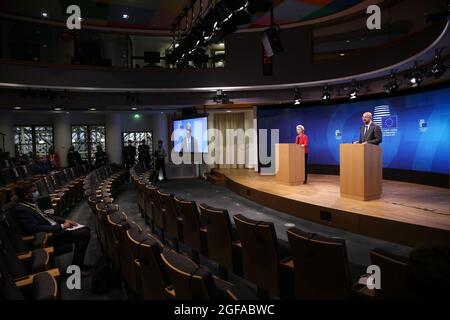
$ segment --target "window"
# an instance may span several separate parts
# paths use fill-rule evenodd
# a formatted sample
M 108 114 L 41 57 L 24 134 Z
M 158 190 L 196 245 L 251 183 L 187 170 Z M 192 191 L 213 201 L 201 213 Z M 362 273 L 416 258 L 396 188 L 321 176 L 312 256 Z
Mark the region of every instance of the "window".
M 150 157 L 151 155 L 150 161 L 151 166 L 153 163 L 153 137 L 152 132 L 123 132 L 122 135 L 122 149 L 127 144 L 128 140 L 132 141 L 133 146 L 135 146 L 137 151 L 139 145 L 142 140 L 145 140 L 147 144 L 150 148 Z M 136 157 L 137 155 L 138 157 L 138 151 L 137 153 Z
M 73 125 L 72 128 L 72 144 L 76 150 L 80 153 L 82 160 L 90 162 L 93 160 L 97 145 L 101 145 L 104 151 L 106 151 L 106 131 L 105 126 L 99 125 Z
M 14 126 L 14 141 L 16 148 L 16 155 L 19 156 L 26 154 L 32 157 L 37 156 L 43 156 L 47 155 L 50 148 L 54 146 L 54 135 L 52 126 Z
M 88 127 L 86 126 L 72 126 L 72 144 L 74 147 L 79 153 L 83 161 L 88 161 L 90 157 L 89 155 L 88 136 Z
M 44 155 L 48 153 L 48 149 L 53 146 L 53 129 L 50 125 L 45 127 L 35 127 L 35 151 L 36 155 Z

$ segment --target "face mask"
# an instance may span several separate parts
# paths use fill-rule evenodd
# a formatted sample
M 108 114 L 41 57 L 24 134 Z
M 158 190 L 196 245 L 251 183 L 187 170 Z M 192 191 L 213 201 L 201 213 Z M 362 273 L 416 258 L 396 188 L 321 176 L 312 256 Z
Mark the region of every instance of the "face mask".
M 32 193 L 32 196 L 33 202 L 37 202 L 37 198 L 38 199 L 40 195 L 38 191 L 36 191 Z

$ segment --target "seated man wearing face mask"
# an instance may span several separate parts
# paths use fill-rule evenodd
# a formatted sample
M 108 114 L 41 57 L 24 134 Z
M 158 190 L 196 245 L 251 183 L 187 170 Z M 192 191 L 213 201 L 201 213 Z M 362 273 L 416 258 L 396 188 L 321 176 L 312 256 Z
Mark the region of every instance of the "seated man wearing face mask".
M 24 234 L 31 235 L 40 232 L 48 232 L 53 233 L 51 244 L 56 250 L 60 247 L 70 244 L 75 244 L 72 264 L 80 267 L 84 274 L 89 269 L 84 263 L 85 254 L 90 238 L 90 230 L 88 227 L 79 225 L 77 222 L 59 217 L 49 215 L 37 207 L 36 200 L 39 196 L 39 193 L 33 184 L 26 183 L 15 187 L 15 194 L 17 198 L 16 214 L 22 230 Z

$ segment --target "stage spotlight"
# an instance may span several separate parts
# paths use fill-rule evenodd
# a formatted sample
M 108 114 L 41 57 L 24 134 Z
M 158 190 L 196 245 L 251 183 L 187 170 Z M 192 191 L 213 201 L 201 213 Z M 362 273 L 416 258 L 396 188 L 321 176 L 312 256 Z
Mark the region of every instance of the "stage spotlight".
M 390 94 L 399 89 L 400 86 L 400 82 L 398 81 L 396 77 L 395 72 L 390 73 L 389 82 L 384 86 L 386 94 Z
M 331 94 L 328 86 L 325 86 L 323 89 L 322 101 L 325 102 L 329 102 L 331 99 Z
M 218 104 L 225 104 L 230 102 L 227 94 L 222 91 L 224 90 L 219 89 L 216 91 L 216 95 L 213 97 L 213 101 Z
M 358 96 L 359 92 L 361 88 L 361 85 L 359 84 L 354 80 L 352 82 L 352 87 L 349 94 L 349 99 L 352 100 L 356 99 Z
M 428 69 L 428 75 L 431 76 L 435 77 L 435 79 L 439 79 L 446 71 L 448 67 L 444 65 L 444 62 L 442 61 L 441 54 L 444 49 L 445 48 L 436 49 L 435 56 L 430 67 Z
M 300 105 L 302 101 L 302 98 L 300 90 L 297 88 L 296 87 L 294 94 L 294 105 Z

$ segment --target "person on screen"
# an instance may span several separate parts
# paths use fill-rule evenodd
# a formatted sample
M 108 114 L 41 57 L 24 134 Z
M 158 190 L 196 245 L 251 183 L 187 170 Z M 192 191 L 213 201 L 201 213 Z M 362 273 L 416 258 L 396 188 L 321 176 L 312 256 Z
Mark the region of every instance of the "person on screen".
M 308 136 L 303 132 L 305 132 L 305 128 L 301 125 L 297 125 L 296 129 L 297 131 L 297 135 L 295 143 L 300 145 L 304 148 L 305 158 L 304 162 L 305 168 L 304 167 L 305 177 L 304 184 L 307 184 L 307 175 L 308 169 L 307 171 L 308 155 Z
M 192 135 L 192 127 L 190 123 L 187 123 L 185 130 L 185 136 L 182 143 L 182 151 L 185 152 L 191 152 L 195 153 L 198 152 L 198 143 L 196 139 Z
M 382 141 L 382 132 L 380 126 L 372 122 L 372 114 L 369 112 L 365 112 L 363 115 L 362 120 L 364 124 L 365 125 L 360 128 L 360 136 L 359 141 L 354 142 L 354 143 L 365 144 L 370 144 L 379 145 Z
M 167 180 L 166 174 L 165 163 L 166 152 L 164 148 L 163 147 L 163 142 L 164 141 L 160 140 L 158 142 L 158 147 L 156 151 L 155 152 L 155 160 L 157 175 L 156 179 L 158 179 L 159 173 L 162 168 L 163 177 L 163 181 Z

